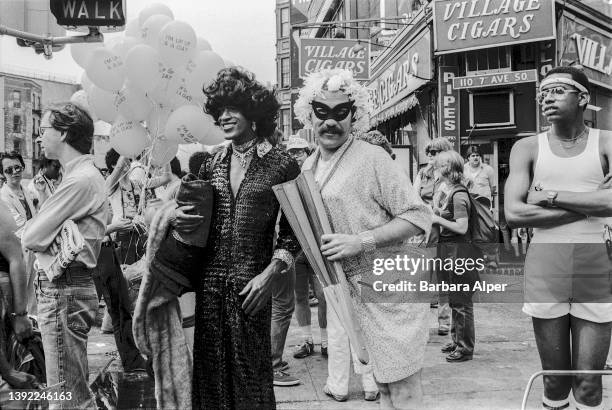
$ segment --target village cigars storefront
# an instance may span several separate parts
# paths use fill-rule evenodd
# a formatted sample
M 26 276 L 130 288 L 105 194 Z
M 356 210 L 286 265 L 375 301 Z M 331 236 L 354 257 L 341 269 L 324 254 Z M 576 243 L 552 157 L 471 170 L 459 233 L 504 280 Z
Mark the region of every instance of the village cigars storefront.
M 591 104 L 594 109 L 589 109 L 584 113 L 587 125 L 595 128 L 612 130 L 612 51 L 612 3 L 603 11 L 606 15 L 585 7 L 581 4 L 569 3 L 564 10 L 561 20 L 558 24 L 557 45 L 560 54 L 559 65 L 564 66 L 574 64 L 578 64 L 582 66 L 591 83 Z
M 418 170 L 419 158 L 419 147 L 423 147 L 431 139 L 432 115 L 432 96 L 436 91 L 433 83 L 432 42 L 431 34 L 424 11 L 414 19 L 417 23 L 404 28 L 385 51 L 371 65 L 371 79 L 368 84 L 373 108 L 370 125 L 384 134 L 393 146 L 399 163 L 413 179 Z
M 509 158 L 511 147 L 517 139 L 537 134 L 541 128 L 540 110 L 535 100 L 538 84 L 544 74 L 554 66 L 556 29 L 554 0 L 487 0 L 479 1 L 457 0 L 434 0 L 434 13 L 435 53 L 437 57 L 438 101 L 437 129 L 439 135 L 451 139 L 464 158 L 469 145 L 478 145 L 484 161 L 496 170 L 498 195 L 495 199 L 495 209 L 503 208 L 503 188 L 509 172 Z

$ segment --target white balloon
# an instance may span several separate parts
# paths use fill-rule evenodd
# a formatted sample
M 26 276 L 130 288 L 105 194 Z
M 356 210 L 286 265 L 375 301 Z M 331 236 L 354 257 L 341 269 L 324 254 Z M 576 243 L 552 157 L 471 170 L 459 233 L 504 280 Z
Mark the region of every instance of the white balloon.
M 84 90 L 80 90 L 71 95 L 70 102 L 88 113 L 91 118 L 95 123 L 95 116 L 92 111 L 88 98 L 88 93 Z
M 198 37 L 197 40 L 197 50 L 202 51 L 212 51 L 212 47 L 208 41 L 204 38 L 202 37 Z
M 144 8 L 139 14 L 138 20 L 141 28 L 149 17 L 156 15 L 164 15 L 168 17 L 172 20 L 175 18 L 172 11 L 167 5 L 159 3 L 154 3 Z
M 158 51 L 147 45 L 142 44 L 134 47 L 129 51 L 125 59 L 126 75 L 127 79 L 133 84 L 144 91 L 149 92 L 155 89 L 159 84 L 162 78 L 160 71 L 160 66 L 161 62 Z
M 119 154 L 128 157 L 135 157 L 148 147 L 151 143 L 144 128 L 137 122 L 133 121 L 129 121 L 122 117 L 118 117 L 111 127 L 109 139 L 111 147 L 115 149 Z
M 202 51 L 195 56 L 186 66 L 185 84 L 188 91 L 191 95 L 196 96 L 202 95 L 202 89 L 215 79 L 219 70 L 225 68 L 225 63 L 221 57 L 216 53 L 211 51 Z
M 90 106 L 96 116 L 100 119 L 111 124 L 114 121 L 118 114 L 115 107 L 114 102 L 117 93 L 109 92 L 102 89 L 94 85 L 90 90 L 89 95 L 89 100 Z
M 172 21 L 172 19 L 165 15 L 158 14 L 150 17 L 141 25 L 141 38 L 142 42 L 153 47 L 157 49 L 159 44 L 159 34 L 162 28 L 168 23 Z
M 168 163 L 176 156 L 178 152 L 179 144 L 177 141 L 170 140 L 162 136 L 163 137 L 159 137 L 153 142 L 152 147 L 150 154 L 151 160 L 151 164 L 154 166 L 162 166 Z
M 125 30 L 124 32 L 126 37 L 131 37 L 135 38 L 140 39 L 141 36 L 140 31 L 140 24 L 139 19 L 136 18 L 131 20 L 126 24 Z
M 114 104 L 117 111 L 127 120 L 144 121 L 150 114 L 153 108 L 153 104 L 147 97 L 144 92 L 134 87 L 128 86 L 122 89 L 115 97 Z
M 222 129 L 214 124 L 214 120 L 210 117 L 212 124 L 210 128 L 208 133 L 203 137 L 205 138 L 200 139 L 200 142 L 205 145 L 217 145 L 225 141 L 225 134 Z
M 197 38 L 195 31 L 189 24 L 181 21 L 171 21 L 162 28 L 159 34 L 159 44 L 158 48 L 162 59 L 169 65 L 174 67 L 178 67 L 185 64 L 196 52 Z
M 182 78 L 175 68 L 167 66 L 163 62 L 159 64 L 159 75 L 161 80 L 155 89 L 147 93 L 147 95 L 159 104 L 163 105 L 165 107 L 169 106 L 169 95 L 174 92 L 172 91 L 177 89 Z
M 97 87 L 110 91 L 117 91 L 122 88 L 125 76 L 124 69 L 124 63 L 120 56 L 104 48 L 99 48 L 93 51 L 88 63 L 86 71 L 89 78 Z
M 203 139 L 209 131 L 211 126 L 210 119 L 206 117 L 201 108 L 190 105 L 185 105 L 175 110 L 169 117 L 166 126 L 164 134 L 166 138 L 174 141 L 188 143 L 196 143 Z
M 87 92 L 90 92 L 91 88 L 95 86 L 87 76 L 86 72 L 83 72 L 80 83 L 81 83 L 81 87 Z
M 72 57 L 77 64 L 83 68 L 86 69 L 89 61 L 92 55 L 93 51 L 99 48 L 102 48 L 102 43 L 74 43 L 70 45 L 70 52 Z
M 124 63 L 128 53 L 136 46 L 142 44 L 138 38 L 132 37 L 124 37 L 121 41 L 114 45 L 111 50 L 122 58 Z

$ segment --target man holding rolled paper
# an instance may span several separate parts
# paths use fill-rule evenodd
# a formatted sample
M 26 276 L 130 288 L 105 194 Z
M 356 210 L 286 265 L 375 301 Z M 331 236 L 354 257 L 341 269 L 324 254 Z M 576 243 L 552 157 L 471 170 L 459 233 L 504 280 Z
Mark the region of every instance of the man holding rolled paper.
M 420 375 L 428 334 L 428 303 L 389 303 L 382 298 L 375 303 L 364 303 L 360 295 L 360 280 L 372 272 L 373 260 L 391 252 L 401 252 L 407 238 L 430 231 L 432 214 L 413 189 L 407 176 L 382 148 L 357 139 L 355 135 L 368 130 L 370 105 L 368 90 L 353 79 L 351 71 L 337 69 L 323 70 L 308 77 L 295 105 L 296 116 L 308 128 L 312 128 L 318 139 L 318 148 L 306 161 L 301 169 L 306 173 L 310 170 L 318 184 L 325 209 L 334 233 L 321 235 L 321 253 L 329 261 L 341 263 L 357 321 L 361 329 L 380 394 L 382 408 L 418 408 L 422 393 Z M 329 359 L 329 376 L 325 392 L 335 398 L 345 396 L 349 391 L 338 391 L 344 379 L 348 380 L 349 362 L 347 333 L 351 333 L 351 328 L 344 329 L 333 309 L 328 309 Z

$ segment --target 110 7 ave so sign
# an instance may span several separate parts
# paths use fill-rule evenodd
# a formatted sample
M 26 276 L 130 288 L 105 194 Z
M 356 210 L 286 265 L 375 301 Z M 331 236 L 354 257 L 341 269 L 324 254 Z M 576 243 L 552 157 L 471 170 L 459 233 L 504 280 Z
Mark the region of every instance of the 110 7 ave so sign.
M 77 27 L 82 26 L 125 26 L 125 0 L 50 0 L 50 9 L 52 13 L 56 18 L 59 25 L 64 26 L 73 26 Z

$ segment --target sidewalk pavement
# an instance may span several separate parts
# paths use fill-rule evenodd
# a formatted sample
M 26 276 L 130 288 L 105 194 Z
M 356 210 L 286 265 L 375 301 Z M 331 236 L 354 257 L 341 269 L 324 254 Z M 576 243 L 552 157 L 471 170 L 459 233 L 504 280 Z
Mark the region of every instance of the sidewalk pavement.
M 465 410 L 519 409 L 527 382 L 530 376 L 541 369 L 530 318 L 521 312 L 521 304 L 475 304 L 476 344 L 473 361 L 459 363 L 446 363 L 444 354 L 440 352 L 440 347 L 449 340 L 449 336 L 437 336 L 437 310 L 431 309 L 430 334 L 422 376 L 424 391 L 423 410 Z M 301 384 L 293 387 L 275 387 L 278 410 L 324 409 L 378 409 L 378 402 L 364 402 L 357 375 L 352 374 L 348 402 L 337 403 L 322 392 L 327 376 L 327 360 L 320 355 L 320 336 L 316 322 L 316 307 L 312 307 L 313 331 L 316 345 L 314 355 L 304 359 L 293 359 L 293 350 L 300 342 L 296 321 L 293 317 L 287 340 L 284 358 L 290 365 L 288 373 L 301 379 Z M 110 361 L 115 350 L 113 335 L 102 335 L 99 328 L 93 328 L 90 334 L 89 349 L 90 380 L 93 381 L 102 368 Z M 540 377 L 535 382 L 529 397 L 528 409 L 541 409 L 542 381 Z M 604 377 L 604 400 L 611 404 L 612 377 Z M 110 365 L 110 369 L 121 368 L 118 358 Z

